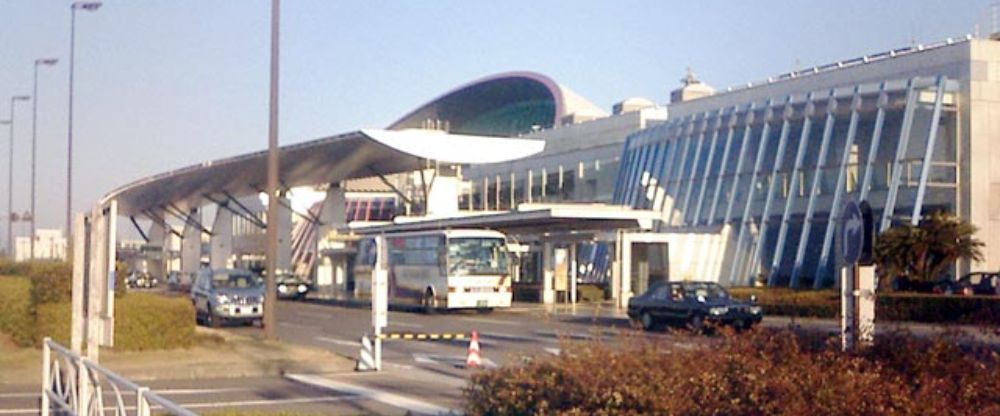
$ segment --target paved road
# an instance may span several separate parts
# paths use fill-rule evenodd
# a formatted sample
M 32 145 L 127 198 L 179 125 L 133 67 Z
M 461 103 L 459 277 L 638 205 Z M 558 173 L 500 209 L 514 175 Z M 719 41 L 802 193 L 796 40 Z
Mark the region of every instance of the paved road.
M 354 373 L 286 374 L 282 377 L 202 380 L 162 380 L 148 384 L 157 392 L 198 412 L 226 409 L 263 411 L 286 410 L 331 414 L 373 413 L 378 414 L 433 414 L 462 409 L 461 390 L 475 370 L 463 368 L 469 341 L 387 341 L 383 343 L 383 371 L 378 373 Z M 517 364 L 527 357 L 559 354 L 566 344 L 600 338 L 608 345 L 619 345 L 633 338 L 653 339 L 664 348 L 691 348 L 698 344 L 714 342 L 712 338 L 678 333 L 644 333 L 633 330 L 620 312 L 591 306 L 546 308 L 539 305 L 520 305 L 508 310 L 498 310 L 491 313 L 459 312 L 431 315 L 393 311 L 389 313 L 389 332 L 438 333 L 467 333 L 478 330 L 484 363 L 487 367 Z M 371 315 L 368 309 L 317 303 L 280 302 L 278 312 L 278 335 L 283 341 L 322 348 L 352 359 L 358 356 L 361 336 L 370 330 Z M 0 389 L 0 416 L 11 414 L 31 414 L 37 412 L 37 389 L 32 386 Z M 837 332 L 836 320 L 793 320 L 768 317 L 763 324 L 771 327 L 786 326 L 793 323 L 808 330 Z M 249 327 L 230 327 L 227 331 L 259 335 L 260 329 Z M 933 328 L 910 324 L 918 332 L 936 332 Z M 978 337 L 995 338 L 991 333 Z
M 461 389 L 465 386 L 469 376 L 478 370 L 464 368 L 469 340 L 451 341 L 387 341 L 383 343 L 383 371 L 379 373 L 287 374 L 283 377 L 197 380 L 162 380 L 146 383 L 155 391 L 197 412 L 227 409 L 263 411 L 288 410 L 329 414 L 373 413 L 378 414 L 433 414 L 459 410 L 462 406 Z M 704 339 L 674 334 L 642 334 L 631 329 L 626 321 L 617 315 L 588 308 L 547 312 L 541 307 L 532 305 L 484 314 L 472 312 L 444 313 L 432 315 L 394 311 L 389 314 L 388 332 L 444 333 L 467 333 L 478 330 L 484 364 L 488 367 L 515 364 L 530 356 L 558 354 L 565 344 L 599 337 L 613 344 L 630 337 L 649 337 L 662 341 L 666 347 L 673 346 L 687 348 Z M 370 331 L 371 311 L 362 308 L 299 302 L 281 302 L 278 311 L 278 335 L 283 341 L 322 348 L 353 359 L 359 354 L 361 336 Z M 37 388 L 33 386 L 0 388 L 0 415 L 37 413 Z M 229 327 L 228 331 L 251 334 L 262 331 L 252 327 Z

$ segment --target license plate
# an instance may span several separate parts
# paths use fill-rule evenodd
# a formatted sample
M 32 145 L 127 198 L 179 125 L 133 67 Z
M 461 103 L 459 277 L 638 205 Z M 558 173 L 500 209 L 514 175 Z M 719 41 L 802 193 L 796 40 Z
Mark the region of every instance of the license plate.
M 484 308 L 488 306 L 488 301 L 486 300 L 478 300 L 477 303 L 477 307 L 480 308 Z

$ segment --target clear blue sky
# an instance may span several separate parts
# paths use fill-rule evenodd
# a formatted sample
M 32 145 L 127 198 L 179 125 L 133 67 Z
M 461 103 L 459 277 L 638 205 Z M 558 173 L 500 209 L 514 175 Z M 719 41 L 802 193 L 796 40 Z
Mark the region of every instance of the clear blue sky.
M 353 1 L 285 0 L 282 5 L 281 142 L 286 144 L 368 127 L 384 127 L 409 110 L 457 85 L 493 73 L 514 70 L 541 71 L 604 108 L 627 96 L 645 96 L 662 103 L 690 65 L 702 80 L 719 89 L 803 67 L 972 32 L 977 23 L 989 30 L 989 0 L 676 1 Z M 74 208 L 82 211 L 111 189 L 139 178 L 207 160 L 264 149 L 267 141 L 268 24 L 270 0 L 108 0 L 98 12 L 77 14 Z M 40 69 L 39 82 L 39 228 L 62 227 L 65 192 L 65 162 L 70 0 L 0 0 L 0 119 L 8 118 L 10 95 L 31 93 L 34 58 L 60 57 L 58 66 Z M 28 210 L 30 104 L 18 104 L 15 137 L 15 212 Z M 7 131 L 0 129 L 0 210 L 6 210 Z

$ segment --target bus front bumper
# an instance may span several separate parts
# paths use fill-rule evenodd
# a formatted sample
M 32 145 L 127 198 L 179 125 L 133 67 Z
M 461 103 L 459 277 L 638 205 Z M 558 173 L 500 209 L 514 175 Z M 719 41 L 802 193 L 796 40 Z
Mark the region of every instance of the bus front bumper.
M 472 309 L 497 308 L 501 308 L 510 307 L 512 296 L 511 292 L 500 292 L 498 293 L 449 293 L 447 301 L 447 308 L 452 309 L 459 309 L 468 308 Z

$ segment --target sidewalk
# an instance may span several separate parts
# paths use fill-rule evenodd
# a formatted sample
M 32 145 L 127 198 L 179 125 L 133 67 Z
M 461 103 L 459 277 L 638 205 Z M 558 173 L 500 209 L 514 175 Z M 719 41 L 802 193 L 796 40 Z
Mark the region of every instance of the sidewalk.
M 125 352 L 102 349 L 100 359 L 102 365 L 132 380 L 143 381 L 162 379 L 187 379 L 279 376 L 285 373 L 336 373 L 353 371 L 354 361 L 322 349 L 262 340 L 246 335 L 199 327 L 197 331 L 206 341 L 191 348 L 161 351 Z M 19 348 L 5 345 L 0 348 L 0 384 L 40 384 L 41 349 Z M 213 342 L 212 337 L 221 340 Z

